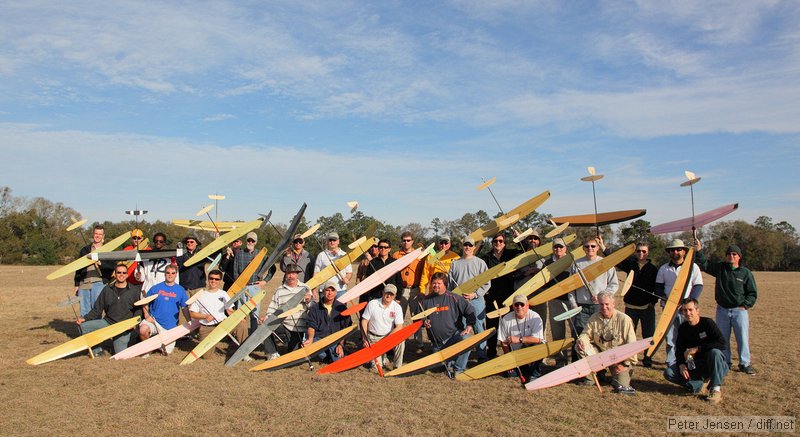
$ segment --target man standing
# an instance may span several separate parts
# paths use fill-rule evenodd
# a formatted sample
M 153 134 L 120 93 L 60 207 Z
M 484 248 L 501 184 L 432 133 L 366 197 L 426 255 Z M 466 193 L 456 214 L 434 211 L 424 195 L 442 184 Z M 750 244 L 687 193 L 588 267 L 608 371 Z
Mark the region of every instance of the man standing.
M 257 253 L 256 246 L 258 238 L 256 232 L 249 232 L 246 236 L 245 247 L 239 250 L 234 259 L 233 278 L 235 282 L 255 257 Z M 257 293 L 260 286 L 266 285 L 266 282 L 258 280 L 258 271 L 260 268 L 255 270 L 251 276 L 247 279 L 248 294 L 253 295 Z M 260 304 L 259 302 L 249 316 L 249 333 L 252 334 L 259 326 Z M 243 303 L 248 298 L 244 297 L 238 304 Z
M 297 281 L 304 283 L 312 277 L 313 273 L 313 262 L 310 253 L 304 249 L 304 240 L 300 234 L 293 235 L 292 245 L 287 250 L 280 263 L 280 269 L 286 274 L 289 266 L 299 267 L 301 271 L 297 272 Z M 284 275 L 284 283 L 286 280 L 286 275 Z
M 634 257 L 625 260 L 618 264 L 617 268 L 629 274 L 633 270 L 634 278 L 632 287 L 624 297 L 625 307 L 625 312 L 632 320 L 635 328 L 640 321 L 642 338 L 648 338 L 654 336 L 655 326 L 655 304 L 658 300 L 655 294 L 655 286 L 658 268 L 653 265 L 649 258 L 649 245 L 645 242 L 639 242 L 636 246 Z M 652 367 L 652 358 L 646 355 L 642 363 L 643 367 Z
M 617 290 L 619 286 L 615 269 L 611 268 L 587 284 L 588 288 L 585 286 L 578 288 L 575 292 L 576 302 L 582 309 L 580 313 L 576 316 L 574 325 L 578 335 L 581 334 L 591 316 L 599 311 L 598 298 L 599 294 L 605 292 L 613 295 Z M 584 239 L 583 244 L 584 252 L 587 254 L 575 261 L 571 267 L 570 274 L 582 274 L 582 270 L 594 263 L 599 261 L 603 258 L 598 256 L 599 244 L 598 237 L 591 237 Z
M 136 228 L 131 231 L 131 244 L 122 249 L 126 251 L 131 250 L 140 250 L 139 247 L 144 239 L 143 230 Z M 138 261 L 132 261 L 128 266 L 128 275 L 127 282 L 133 285 L 142 285 L 142 282 L 136 278 L 136 272 L 138 265 Z M 150 246 L 146 246 L 140 249 L 143 250 L 151 250 Z
M 688 248 L 681 239 L 676 239 L 665 249 L 669 255 L 670 261 L 660 267 L 657 273 L 655 281 L 655 293 L 660 296 L 668 297 L 671 292 L 680 270 L 682 268 Z M 673 365 L 676 361 L 674 347 L 677 336 L 677 329 L 679 325 L 685 321 L 681 313 L 678 313 L 666 334 L 666 362 L 667 366 Z M 701 273 L 699 267 L 693 263 L 691 266 L 692 270 L 688 282 L 691 291 L 688 297 L 698 300 L 703 288 L 703 282 Z
M 374 299 L 369 302 L 362 315 L 361 324 L 362 333 L 366 338 L 363 343 L 365 348 L 379 341 L 385 337 L 403 328 L 404 319 L 402 309 L 395 299 L 397 292 L 397 286 L 388 283 L 383 289 L 383 294 L 381 299 Z M 403 365 L 403 358 L 405 347 L 405 340 L 396 346 L 393 351 L 393 368 L 396 369 Z M 379 358 L 383 367 L 385 367 L 388 360 L 385 354 Z
M 357 269 L 357 282 L 363 281 L 372 271 L 370 268 L 370 263 L 374 258 L 378 256 L 379 251 L 377 242 L 371 246 L 364 254 L 361 260 Z
M 339 248 L 339 235 L 335 232 L 330 232 L 326 238 L 326 249 L 319 253 L 316 258 L 314 266 L 314 274 L 315 274 L 332 264 L 338 259 L 346 255 L 346 252 Z M 349 263 L 345 268 L 337 272 L 335 278 L 337 282 L 337 293 L 336 297 L 340 296 L 346 292 L 350 280 L 352 276 L 352 267 Z
M 705 400 L 714 403 L 719 403 L 722 399 L 721 386 L 729 370 L 724 352 L 726 340 L 712 319 L 700 316 L 698 301 L 692 298 L 683 299 L 682 310 L 685 320 L 679 327 L 676 344 L 677 362 L 664 370 L 664 378 L 676 384 L 683 386 L 695 394 L 702 394 L 705 384 L 704 380 L 708 378 L 710 391 Z
M 575 350 L 581 358 L 611 349 L 618 346 L 635 342 L 636 337 L 631 318 L 615 309 L 613 292 L 602 292 L 597 296 L 599 311 L 590 317 L 583 331 L 576 341 Z M 637 361 L 637 356 L 633 356 L 619 363 L 614 364 L 609 367 L 612 377 L 611 383 L 616 393 L 630 395 L 634 395 L 636 390 L 631 387 L 631 368 Z M 586 385 L 592 385 L 592 380 L 588 378 L 582 382 Z
M 399 272 L 401 282 L 397 284 L 398 290 L 398 300 L 405 314 L 410 305 L 417 306 L 420 298 L 420 281 L 423 269 L 423 261 L 419 259 L 415 259 Z M 413 251 L 414 240 L 413 235 L 410 231 L 404 231 L 401 235 L 400 250 L 393 253 L 392 258 L 398 259 Z M 415 334 L 415 339 L 420 346 L 422 343 L 422 335 L 419 329 Z
M 485 261 L 480 258 L 474 256 L 475 248 L 475 240 L 468 236 L 463 242 L 463 247 L 462 258 L 453 262 L 451 267 L 449 288 L 453 289 L 488 269 Z M 473 324 L 474 332 L 478 334 L 484 331 L 486 312 L 486 307 L 484 296 L 491 285 L 491 281 L 483 285 L 474 292 L 462 295 L 473 307 L 476 319 L 475 323 Z M 477 358 L 479 362 L 487 361 L 487 345 L 486 341 L 482 341 L 477 348 Z
M 451 250 L 451 239 L 447 234 L 436 238 L 437 243 L 436 247 L 438 252 L 444 252 L 439 260 L 434 260 L 431 256 L 424 258 L 423 273 L 420 278 L 420 291 L 421 295 L 427 295 L 430 281 L 433 274 L 437 272 L 449 273 L 452 262 L 460 258 L 458 254 Z
M 205 279 L 204 262 L 199 262 L 189 266 L 185 266 L 185 262 L 193 256 L 198 251 L 201 244 L 199 240 L 193 235 L 188 235 L 183 239 L 184 249 L 184 254 L 175 258 L 179 267 L 179 284 L 184 287 L 190 296 L 204 288 L 206 282 Z
M 436 307 L 440 309 L 429 316 L 424 325 L 429 331 L 433 344 L 434 350 L 438 351 L 461 341 L 474 332 L 472 326 L 476 323 L 475 310 L 463 297 L 450 293 L 445 284 L 448 275 L 438 271 L 431 277 L 431 293 L 427 294 L 423 300 L 423 310 Z M 468 362 L 470 350 L 466 350 L 457 356 L 455 360 L 448 361 L 446 365 L 450 378 L 465 370 Z
M 314 342 L 342 329 L 349 327 L 352 323 L 351 317 L 340 315 L 347 307 L 336 300 L 337 294 L 337 288 L 341 285 L 339 280 L 332 279 L 323 284 L 323 296 L 321 300 L 312 304 L 309 309 L 306 320 L 307 324 L 306 340 L 303 342 L 303 346 L 308 346 Z M 319 353 L 318 359 L 328 363 L 336 361 L 344 356 L 344 350 L 345 338 Z
M 165 257 L 167 258 L 150 259 L 139 261 L 135 274 L 137 280 L 142 283 L 142 293 L 146 295 L 152 286 L 166 280 L 166 267 L 171 264 L 175 264 L 175 257 Z M 153 235 L 154 250 L 165 250 L 166 246 L 166 234 L 159 232 Z M 173 280 L 178 281 L 177 275 Z
M 118 264 L 114 270 L 115 282 L 104 287 L 93 307 L 85 316 L 77 319 L 77 324 L 81 325 L 82 334 L 86 334 L 140 315 L 140 310 L 133 304 L 140 299 L 139 288 L 127 283 L 128 268 L 123 264 Z M 113 338 L 113 345 L 115 353 L 119 353 L 129 346 L 132 331 L 129 330 Z M 101 345 L 97 345 L 93 350 L 94 356 L 102 356 L 103 352 Z
M 548 310 L 550 327 L 553 341 L 566 339 L 566 320 L 554 320 L 555 317 L 565 312 L 570 305 L 570 299 L 574 300 L 574 293 L 569 293 L 553 299 L 546 303 Z M 552 242 L 553 246 L 553 254 L 544 261 L 544 266 L 549 265 L 568 255 L 568 247 L 562 238 L 554 238 Z M 568 278 L 570 274 L 568 270 L 564 270 L 542 287 L 540 290 L 545 290 Z M 563 351 L 555 357 L 557 366 L 562 366 L 568 363 L 568 351 Z M 545 329 L 543 319 L 543 333 Z M 577 336 L 578 334 L 573 332 L 572 335 Z
M 506 248 L 506 236 L 502 233 L 495 235 L 492 239 L 492 246 L 490 251 L 481 257 L 486 264 L 487 268 L 491 268 L 515 257 L 520 253 L 516 250 Z M 491 307 L 495 305 L 499 302 L 501 303 L 513 293 L 514 289 L 514 282 L 513 275 L 509 274 L 491 280 L 491 284 L 484 297 L 484 302 Z M 487 345 L 487 358 L 490 359 L 497 357 L 497 330 L 495 333 L 488 337 L 486 341 Z M 484 319 L 486 324 L 486 329 L 493 327 L 498 328 L 499 319 Z
M 729 367 L 733 366 L 732 362 L 730 342 L 731 328 L 734 333 L 738 347 L 739 370 L 749 375 L 755 375 L 755 371 L 751 364 L 751 358 L 749 346 L 749 311 L 755 304 L 757 297 L 757 286 L 751 271 L 745 267 L 741 265 L 742 252 L 738 245 L 730 245 L 727 249 L 725 262 L 709 262 L 701 252 L 702 246 L 699 240 L 695 240 L 698 263 L 703 270 L 716 278 L 715 291 L 715 299 L 717 303 L 716 322 L 725 340 L 725 358 Z
M 225 306 L 229 299 L 228 293 L 221 288 L 222 284 L 222 272 L 216 268 L 208 273 L 208 288 L 196 291 L 202 294 L 190 305 L 190 318 L 200 320 L 199 335 L 199 341 L 205 339 L 215 328 L 220 323 L 233 313 L 235 309 L 229 308 L 226 311 Z M 233 330 L 233 335 L 240 344 L 247 338 L 247 328 L 246 321 L 242 320 Z M 213 349 L 213 347 L 202 356 L 205 357 L 207 353 Z
M 522 295 L 515 295 L 512 305 L 513 312 L 505 315 L 500 319 L 497 338 L 501 345 L 504 354 L 532 345 L 544 343 L 544 329 L 542 320 L 538 314 L 530 309 L 527 298 Z M 529 365 L 524 365 L 520 369 L 526 382 L 531 381 L 541 376 L 541 359 Z M 515 371 L 508 371 L 509 376 L 513 375 Z
M 170 264 L 165 267 L 165 281 L 148 288 L 147 296 L 158 296 L 150 304 L 143 307 L 143 319 L 139 326 L 139 337 L 142 342 L 154 335 L 167 331 L 177 326 L 180 311 L 183 309 L 186 320 L 190 318 L 186 303 L 188 295 L 183 287 L 176 283 L 177 271 L 177 265 Z M 167 355 L 171 354 L 175 346 L 175 341 L 164 346 L 163 353 Z
M 283 323 L 274 331 L 276 335 L 288 337 L 287 352 L 295 350 L 302 342 L 303 336 L 307 329 L 306 319 L 309 308 L 312 303 L 312 293 L 306 285 L 298 280 L 303 271 L 301 267 L 290 263 L 285 269 L 285 278 L 283 284 L 277 288 L 270 302 L 265 315 L 260 321 L 262 323 L 274 314 L 276 310 L 288 302 L 291 298 L 299 293 L 304 293 L 305 297 L 302 302 L 303 308 L 301 312 L 293 314 L 283 319 Z M 268 336 L 264 343 L 267 360 L 272 360 L 280 356 L 272 336 Z
M 114 264 L 110 262 L 103 263 L 99 261 L 90 266 L 76 271 L 74 277 L 75 294 L 80 298 L 80 314 L 83 318 L 93 307 L 105 285 L 114 274 Z M 92 239 L 92 243 L 83 247 L 79 252 L 79 256 L 83 257 L 90 253 L 95 251 L 104 244 L 104 226 L 98 224 L 93 227 Z
M 380 239 L 377 246 L 378 252 L 377 256 L 373 257 L 369 263 L 366 278 L 394 261 L 396 259 L 390 256 L 391 245 L 389 239 Z M 367 292 L 361 295 L 359 301 L 363 302 L 382 298 L 384 285 L 391 284 L 397 287 L 402 284 L 401 273 L 398 272 L 383 283 L 376 286 Z

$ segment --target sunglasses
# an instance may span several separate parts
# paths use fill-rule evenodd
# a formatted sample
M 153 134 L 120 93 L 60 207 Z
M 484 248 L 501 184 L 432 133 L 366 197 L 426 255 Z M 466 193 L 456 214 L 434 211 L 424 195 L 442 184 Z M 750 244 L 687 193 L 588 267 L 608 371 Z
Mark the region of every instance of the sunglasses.
M 158 244 L 162 244 L 166 242 L 165 240 L 156 239 L 155 241 L 154 239 L 154 243 Z
M 174 271 L 166 271 L 165 274 L 168 275 L 175 275 L 178 273 Z
M 514 303 L 513 306 L 515 308 L 520 307 L 524 307 L 525 304 L 521 303 Z
M 135 240 L 142 240 L 142 237 L 133 237 L 130 239 Z
M 412 239 L 404 239 L 401 241 L 406 242 L 411 242 L 414 240 Z
M 300 239 L 296 239 L 292 241 L 294 242 L 292 243 L 297 244 L 303 244 L 304 240 Z
M 531 240 L 540 240 L 540 238 L 535 236 L 530 236 L 526 239 Z
M 378 249 L 388 249 L 391 247 L 389 246 L 377 246 Z
M 668 247 L 667 252 L 673 252 L 684 251 L 684 249 L 682 248 L 669 248 Z
M 221 279 L 222 278 L 214 277 L 209 277 L 208 280 L 211 281 L 220 281 Z
M 247 239 L 246 241 L 249 243 L 254 243 L 257 241 L 253 239 Z
M 440 246 L 441 245 L 450 244 L 450 241 L 444 240 L 440 240 L 442 241 L 439 241 Z
M 463 246 L 466 247 L 472 247 L 475 245 L 471 243 L 463 243 Z
M 500 244 L 504 243 L 504 240 L 495 240 L 494 239 L 493 244 Z
M 336 238 L 330 238 L 326 241 L 332 242 L 333 241 L 338 241 L 338 239 Z
M 115 271 L 115 274 L 120 275 L 127 275 L 127 271 Z
M 599 246 L 595 245 L 585 245 L 582 247 L 587 248 L 596 248 Z
M 553 245 L 554 249 L 565 249 L 565 246 L 559 245 L 555 245 L 554 247 Z
M 637 253 L 646 253 L 649 251 L 645 250 L 636 250 Z

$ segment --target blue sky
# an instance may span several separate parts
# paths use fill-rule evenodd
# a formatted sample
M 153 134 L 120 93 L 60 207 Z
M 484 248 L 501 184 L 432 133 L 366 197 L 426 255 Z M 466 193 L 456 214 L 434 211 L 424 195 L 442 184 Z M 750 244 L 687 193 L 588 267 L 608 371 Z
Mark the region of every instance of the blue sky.
M 90 220 L 124 220 L 123 211 L 137 206 L 151 211 L 147 219 L 188 218 L 208 203 L 207 194 L 217 192 L 228 197 L 220 205 L 220 219 L 250 219 L 271 208 L 277 221 L 286 223 L 305 200 L 310 223 L 320 216 L 348 212 L 345 202 L 358 199 L 363 212 L 396 225 L 457 217 L 479 209 L 497 212 L 489 193 L 474 190 L 483 178 L 498 177 L 493 189 L 505 210 L 547 189 L 553 196 L 539 210 L 556 216 L 592 212 L 591 185 L 580 180 L 590 165 L 606 176 L 596 185 L 600 211 L 646 208 L 651 224 L 690 216 L 689 189 L 678 187 L 687 168 L 703 178 L 694 191 L 697 212 L 739 201 L 741 209 L 729 217 L 751 221 L 762 214 L 800 226 L 800 47 L 800 3 L 787 1 L 705 2 L 683 1 L 579 3 L 507 0 L 486 2 L 201 2 L 0 2 L 3 18 L 0 33 L 0 180 L 19 196 L 41 196 L 75 208 Z

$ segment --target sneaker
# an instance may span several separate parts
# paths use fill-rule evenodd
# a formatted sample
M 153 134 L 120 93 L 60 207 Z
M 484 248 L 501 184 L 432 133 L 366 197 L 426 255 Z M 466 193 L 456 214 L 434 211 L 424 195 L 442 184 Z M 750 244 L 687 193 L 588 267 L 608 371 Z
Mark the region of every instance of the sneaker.
M 740 363 L 739 367 L 739 371 L 749 375 L 754 375 L 757 373 L 751 365 L 741 365 Z
M 280 357 L 280 354 L 277 352 L 273 352 L 275 353 L 268 354 L 266 358 L 267 360 L 268 361 L 276 359 Z
M 721 391 L 719 390 L 714 390 L 709 393 L 705 399 L 707 401 L 711 403 L 716 404 L 720 403 L 722 399 Z
M 576 380 L 575 384 L 579 386 L 591 386 L 595 385 L 594 381 L 590 379 L 583 378 Z
M 147 353 L 141 356 L 142 359 L 146 359 L 150 358 L 151 353 Z
M 514 369 L 509 369 L 511 370 L 507 370 L 503 375 L 504 377 L 509 378 L 517 378 L 518 374 L 516 370 Z
M 627 395 L 631 396 L 636 395 L 636 390 L 629 386 L 619 386 L 613 390 L 614 393 Z

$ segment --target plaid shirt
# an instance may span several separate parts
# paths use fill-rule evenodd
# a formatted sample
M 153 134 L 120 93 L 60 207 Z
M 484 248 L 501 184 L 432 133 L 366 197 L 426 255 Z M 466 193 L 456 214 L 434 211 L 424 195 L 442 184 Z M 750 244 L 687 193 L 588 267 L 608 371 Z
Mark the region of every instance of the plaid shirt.
M 237 252 L 234 261 L 234 266 L 233 277 L 234 281 L 236 280 L 249 264 L 255 257 L 258 251 L 254 249 L 253 253 L 247 252 L 246 248 Z M 256 282 L 257 280 L 258 269 L 253 273 L 253 274 L 248 281 L 248 284 Z

